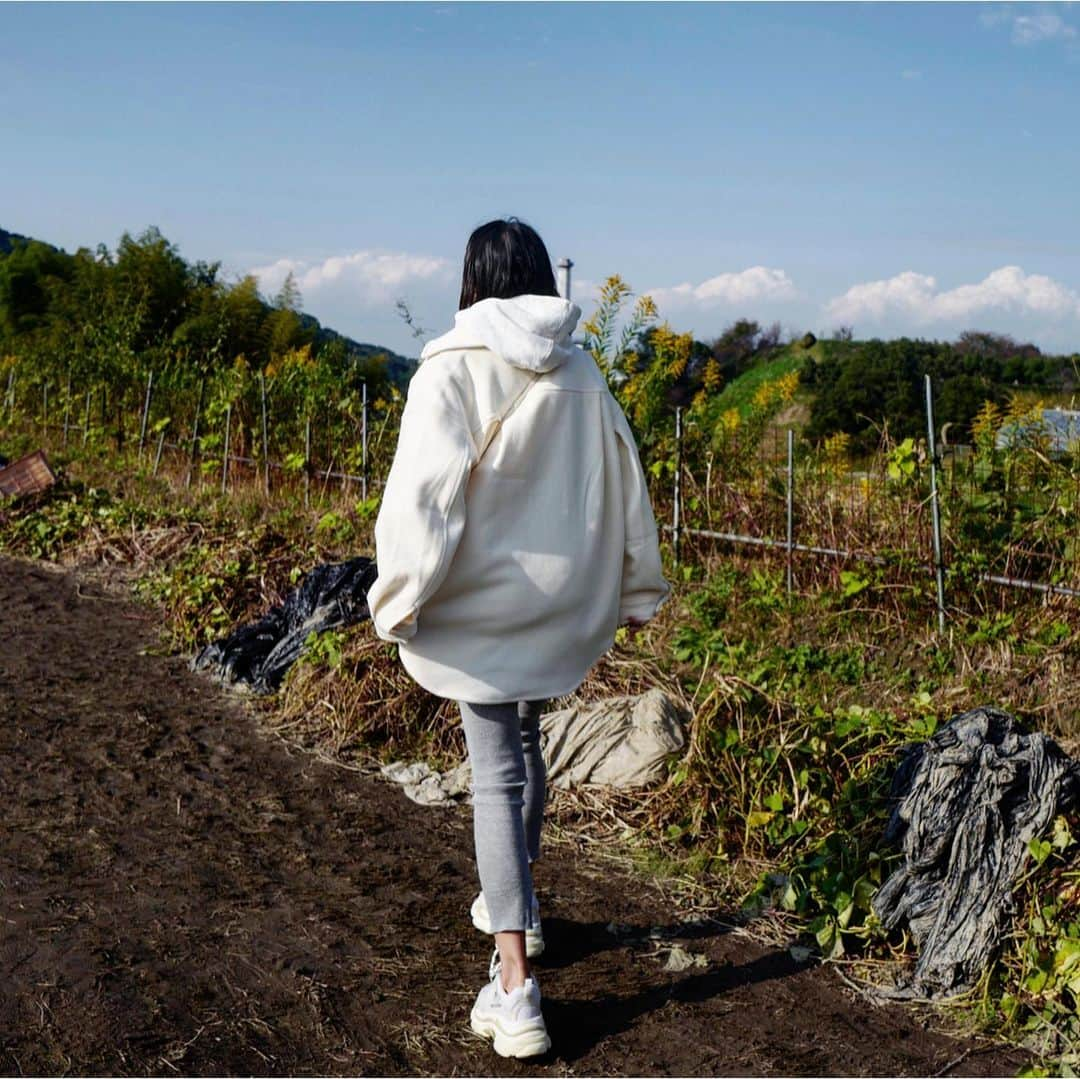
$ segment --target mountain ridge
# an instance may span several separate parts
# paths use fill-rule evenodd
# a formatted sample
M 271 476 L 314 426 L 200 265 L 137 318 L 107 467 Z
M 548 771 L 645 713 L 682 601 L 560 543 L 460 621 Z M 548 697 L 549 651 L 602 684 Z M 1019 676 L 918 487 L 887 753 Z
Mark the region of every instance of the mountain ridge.
M 0 228 L 0 255 L 8 255 L 16 246 L 20 246 L 35 242 L 44 243 L 44 241 L 37 241 L 32 238 Z M 51 247 L 53 246 L 45 243 L 45 246 Z

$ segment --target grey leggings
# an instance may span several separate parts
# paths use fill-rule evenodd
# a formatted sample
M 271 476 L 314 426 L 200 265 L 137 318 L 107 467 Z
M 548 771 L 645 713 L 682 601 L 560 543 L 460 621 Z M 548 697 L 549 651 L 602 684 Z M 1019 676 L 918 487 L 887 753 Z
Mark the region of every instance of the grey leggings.
M 459 704 L 473 778 L 474 833 L 477 870 L 494 932 L 533 929 L 531 862 L 538 858 L 545 794 L 545 771 L 540 749 L 539 719 L 544 701 L 523 701 L 509 704 Z

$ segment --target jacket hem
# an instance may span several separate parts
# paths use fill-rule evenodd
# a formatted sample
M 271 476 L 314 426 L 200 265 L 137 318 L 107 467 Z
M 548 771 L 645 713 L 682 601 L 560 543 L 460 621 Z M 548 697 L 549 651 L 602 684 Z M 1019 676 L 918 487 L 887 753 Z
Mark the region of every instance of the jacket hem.
M 399 657 L 407 673 L 421 687 L 436 696 L 453 701 L 461 701 L 472 704 L 502 704 L 515 703 L 522 700 L 551 700 L 569 695 L 579 688 L 584 681 L 593 664 L 569 681 L 525 685 L 511 693 L 507 693 L 462 673 L 460 681 L 446 680 L 430 676 L 431 672 L 424 669 L 424 661 L 410 652 L 403 642 L 399 644 Z
M 382 640 L 400 644 L 413 636 L 417 630 L 416 605 L 400 600 L 393 600 L 380 608 L 378 601 L 373 605 L 369 597 L 368 602 L 371 621 L 377 636 Z
M 670 589 L 660 595 L 655 601 L 634 603 L 622 605 L 619 609 L 619 619 L 622 623 L 629 618 L 645 621 L 651 620 L 669 600 L 671 594 Z

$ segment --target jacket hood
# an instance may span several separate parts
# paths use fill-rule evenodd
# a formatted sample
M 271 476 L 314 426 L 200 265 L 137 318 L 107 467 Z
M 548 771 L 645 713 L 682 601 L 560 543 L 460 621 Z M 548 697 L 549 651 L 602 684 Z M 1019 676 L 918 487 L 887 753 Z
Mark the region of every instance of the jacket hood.
M 576 350 L 570 338 L 581 316 L 580 307 L 562 298 L 526 294 L 508 299 L 488 298 L 456 313 L 454 329 L 427 344 L 421 352 L 421 361 L 426 360 L 440 352 L 479 347 L 486 348 L 513 366 L 538 373 L 546 373 L 564 364 Z

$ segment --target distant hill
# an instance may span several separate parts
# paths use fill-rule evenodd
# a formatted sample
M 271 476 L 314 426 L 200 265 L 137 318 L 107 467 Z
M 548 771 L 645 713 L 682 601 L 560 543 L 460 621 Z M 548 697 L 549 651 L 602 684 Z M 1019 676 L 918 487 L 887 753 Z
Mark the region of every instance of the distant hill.
M 418 361 L 401 355 L 387 348 L 373 344 L 359 342 L 328 327 L 324 326 L 313 315 L 301 313 L 300 318 L 305 330 L 314 331 L 315 343 L 320 346 L 340 340 L 350 354 L 363 358 L 380 354 L 386 356 L 389 376 L 394 383 L 403 388 L 416 369 Z M 34 242 L 43 243 L 54 250 L 61 250 L 45 242 L 0 228 L 0 256 L 7 255 L 16 248 Z
M 314 316 L 302 312 L 299 317 L 304 330 L 314 330 L 315 342 L 319 347 L 337 340 L 342 341 L 348 353 L 361 358 L 382 354 L 387 360 L 387 373 L 393 383 L 403 389 L 418 366 L 418 360 L 402 356 L 385 347 L 359 342 L 328 327 L 323 326 Z
M 32 238 L 0 228 L 0 254 L 8 254 L 17 246 L 22 246 L 34 241 Z
M 723 387 L 718 396 L 718 407 L 738 409 L 745 416 L 750 410 L 754 395 L 763 383 L 773 381 L 794 370 L 801 370 L 809 357 L 820 363 L 825 357 L 825 343 L 818 341 L 808 350 L 797 342 L 782 346 L 754 361 L 749 368 Z

